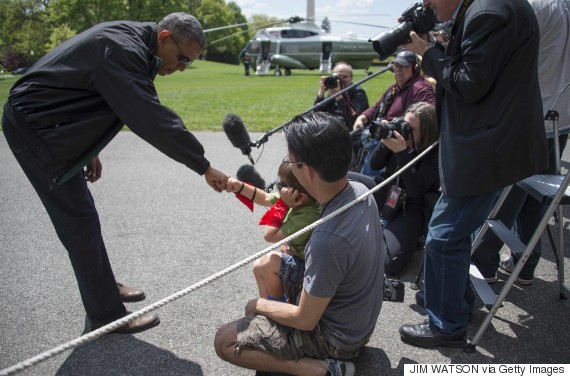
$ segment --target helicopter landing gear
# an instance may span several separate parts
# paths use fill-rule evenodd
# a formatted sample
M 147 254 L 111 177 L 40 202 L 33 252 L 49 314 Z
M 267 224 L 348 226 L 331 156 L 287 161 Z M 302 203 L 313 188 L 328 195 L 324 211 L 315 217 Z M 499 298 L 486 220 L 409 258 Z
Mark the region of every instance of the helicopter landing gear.
M 285 76 L 290 76 L 291 74 L 291 69 L 287 68 L 285 68 Z
M 276 69 L 274 73 L 274 77 L 275 76 L 277 77 L 282 75 L 282 73 L 280 69 Z

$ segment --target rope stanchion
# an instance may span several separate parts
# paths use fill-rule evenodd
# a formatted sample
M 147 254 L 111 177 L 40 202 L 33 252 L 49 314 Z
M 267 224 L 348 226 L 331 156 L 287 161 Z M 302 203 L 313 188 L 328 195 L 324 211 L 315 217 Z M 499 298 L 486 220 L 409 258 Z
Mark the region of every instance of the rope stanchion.
M 12 375 L 62 353 L 68 350 L 92 341 L 125 325 L 131 321 L 174 301 L 246 265 L 267 253 L 278 248 L 283 245 L 313 229 L 319 225 L 343 213 L 362 201 L 389 183 L 435 147 L 438 143 L 437 141 L 404 166 L 393 175 L 351 202 L 282 240 L 262 250 L 227 268 L 208 277 L 197 283 L 192 285 L 150 305 L 86 334 L 52 349 L 18 363 L 10 367 L 0 370 L 0 376 Z

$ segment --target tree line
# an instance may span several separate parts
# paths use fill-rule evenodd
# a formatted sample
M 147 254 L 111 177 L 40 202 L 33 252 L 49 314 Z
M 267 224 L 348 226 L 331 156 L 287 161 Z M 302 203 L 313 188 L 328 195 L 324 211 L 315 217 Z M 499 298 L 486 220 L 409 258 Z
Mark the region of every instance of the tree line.
M 0 0 L 0 63 L 3 70 L 12 71 L 19 67 L 29 67 L 50 50 L 64 41 L 85 30 L 101 22 L 116 20 L 151 21 L 157 22 L 169 13 L 182 11 L 194 15 L 201 23 L 204 30 L 230 25 L 248 23 L 237 3 L 220 0 Z M 210 32 L 206 33 L 207 43 L 201 58 L 213 61 L 235 64 L 239 64 L 239 53 L 255 32 L 248 32 L 247 25 L 230 29 Z M 270 22 L 275 20 L 262 15 L 254 15 L 249 22 Z M 224 39 L 222 43 L 211 43 L 235 33 L 233 37 Z

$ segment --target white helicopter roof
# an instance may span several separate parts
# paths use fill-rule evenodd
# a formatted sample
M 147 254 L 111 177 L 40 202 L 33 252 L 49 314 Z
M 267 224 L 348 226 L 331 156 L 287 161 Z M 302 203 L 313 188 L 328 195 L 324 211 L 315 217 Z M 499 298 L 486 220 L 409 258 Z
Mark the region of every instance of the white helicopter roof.
M 272 39 L 270 40 L 279 39 L 303 38 L 316 39 L 324 41 L 330 40 L 332 41 L 356 39 L 358 40 L 364 38 L 360 38 L 354 33 L 347 33 L 346 35 L 332 34 L 326 33 L 315 24 L 305 23 L 301 24 L 292 24 L 291 26 L 275 27 L 270 27 L 257 31 L 253 39 L 255 40 Z
M 301 24 L 294 24 L 290 26 L 274 27 L 270 27 L 257 31 L 254 38 L 267 38 L 271 39 L 294 38 L 303 38 L 318 35 L 324 32 L 320 27 L 314 24 L 306 23 Z

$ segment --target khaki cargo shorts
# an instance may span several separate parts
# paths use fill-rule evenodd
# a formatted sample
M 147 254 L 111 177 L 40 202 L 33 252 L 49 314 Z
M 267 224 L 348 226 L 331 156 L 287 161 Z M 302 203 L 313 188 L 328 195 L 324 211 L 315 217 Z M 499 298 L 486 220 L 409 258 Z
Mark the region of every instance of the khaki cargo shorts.
M 319 325 L 313 331 L 304 331 L 295 329 L 281 325 L 262 315 L 245 316 L 237 322 L 237 340 L 234 351 L 235 355 L 239 355 L 242 350 L 255 350 L 262 351 L 282 360 L 296 360 L 306 357 L 317 359 L 324 359 L 328 358 L 341 359 L 351 359 L 358 355 L 359 349 L 348 352 L 336 348 L 332 346 L 321 336 Z

